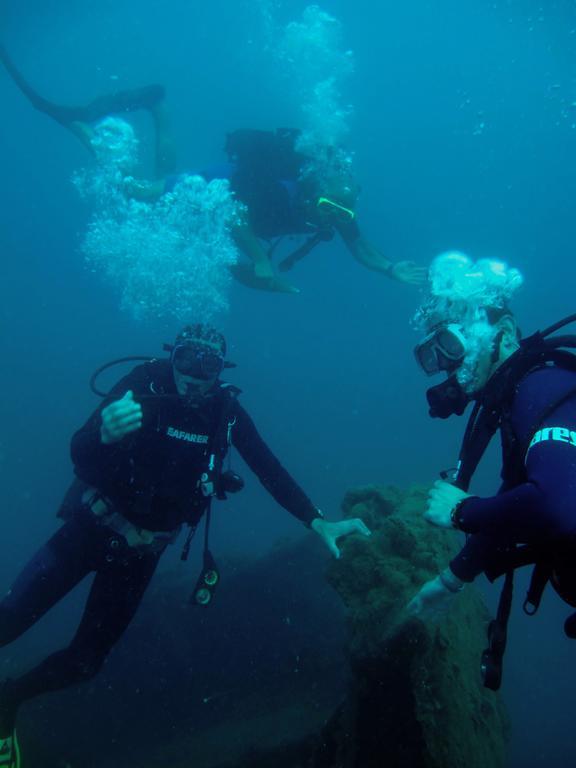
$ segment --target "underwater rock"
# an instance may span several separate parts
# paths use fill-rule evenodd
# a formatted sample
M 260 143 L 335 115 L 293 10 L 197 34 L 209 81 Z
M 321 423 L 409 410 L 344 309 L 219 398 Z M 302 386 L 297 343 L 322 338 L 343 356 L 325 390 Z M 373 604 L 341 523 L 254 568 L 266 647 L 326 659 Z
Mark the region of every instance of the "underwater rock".
M 434 528 L 422 519 L 427 489 L 415 487 L 404 493 L 395 488 L 371 486 L 350 491 L 343 501 L 344 517 L 361 517 L 372 530 L 372 538 L 353 537 L 344 543 L 342 559 L 329 565 L 328 579 L 345 603 L 349 628 L 348 655 L 353 674 L 347 697 L 326 726 L 313 768 L 487 768 L 504 766 L 508 722 L 500 697 L 482 687 L 479 669 L 481 653 L 486 643 L 485 629 L 488 615 L 479 593 L 471 586 L 455 597 L 450 612 L 435 626 L 405 616 L 404 607 L 423 584 L 444 568 L 458 548 L 459 534 Z

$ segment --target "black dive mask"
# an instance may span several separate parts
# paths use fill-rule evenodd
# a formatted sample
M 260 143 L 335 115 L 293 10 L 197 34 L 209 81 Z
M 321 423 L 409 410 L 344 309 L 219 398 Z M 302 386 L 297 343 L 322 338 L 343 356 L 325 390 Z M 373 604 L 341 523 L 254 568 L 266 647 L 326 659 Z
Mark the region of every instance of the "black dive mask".
M 201 344 L 185 343 L 174 347 L 171 356 L 171 361 L 175 369 L 183 375 L 197 379 L 207 381 L 218 378 L 224 367 L 224 360 L 223 356 L 213 349 Z
M 469 403 L 473 398 L 464 391 L 459 384 L 454 374 L 441 383 L 427 390 L 426 395 L 429 406 L 429 413 L 432 418 L 438 418 L 445 419 L 453 415 L 462 415 Z
M 467 344 L 460 325 L 453 323 L 446 323 L 437 326 L 415 347 L 414 351 L 417 362 L 423 371 L 429 376 L 444 371 L 452 372 L 463 362 L 467 349 Z

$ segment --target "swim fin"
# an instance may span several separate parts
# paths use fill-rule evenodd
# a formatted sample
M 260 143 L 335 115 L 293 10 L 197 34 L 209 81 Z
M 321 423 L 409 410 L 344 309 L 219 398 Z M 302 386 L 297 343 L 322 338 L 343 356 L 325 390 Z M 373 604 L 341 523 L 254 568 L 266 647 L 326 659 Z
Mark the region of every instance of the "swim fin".
M 15 729 L 10 736 L 4 739 L 0 738 L 0 768 L 21 768 L 21 760 L 20 751 L 16 731 Z

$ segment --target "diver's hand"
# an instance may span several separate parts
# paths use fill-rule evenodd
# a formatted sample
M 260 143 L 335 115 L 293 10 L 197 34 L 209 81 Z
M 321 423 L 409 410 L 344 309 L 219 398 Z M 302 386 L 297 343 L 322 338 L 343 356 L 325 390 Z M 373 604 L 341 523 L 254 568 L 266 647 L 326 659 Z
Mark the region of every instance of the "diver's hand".
M 311 528 L 318 534 L 335 558 L 340 558 L 340 551 L 337 545 L 338 538 L 355 533 L 359 533 L 365 536 L 370 536 L 371 532 L 361 519 L 357 518 L 335 522 L 331 522 L 327 521 L 322 518 L 315 518 L 311 524 Z
M 412 285 L 423 285 L 428 280 L 428 268 L 419 266 L 410 261 L 400 261 L 393 264 L 390 270 L 390 276 L 400 282 Z
M 106 445 L 118 442 L 127 435 L 141 428 L 142 424 L 142 409 L 140 404 L 134 401 L 133 397 L 133 393 L 130 389 L 121 399 L 113 402 L 102 410 L 100 431 L 101 437 L 101 442 Z
M 459 502 L 471 495 L 443 480 L 437 480 L 429 493 L 424 518 L 430 523 L 439 527 L 448 528 L 453 528 L 451 516 L 453 510 Z
M 409 614 L 424 621 L 436 621 L 442 618 L 449 608 L 453 598 L 463 588 L 463 584 L 448 568 L 443 574 L 425 583 L 417 594 L 408 604 L 406 609 Z

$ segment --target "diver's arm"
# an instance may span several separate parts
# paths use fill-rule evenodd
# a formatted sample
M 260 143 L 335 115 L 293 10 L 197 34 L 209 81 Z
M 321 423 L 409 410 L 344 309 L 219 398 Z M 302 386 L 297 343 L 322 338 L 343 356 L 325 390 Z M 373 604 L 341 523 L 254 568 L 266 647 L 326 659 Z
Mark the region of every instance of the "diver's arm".
M 366 537 L 372 534 L 362 520 L 357 518 L 337 521 L 325 520 L 322 514 L 282 465 L 260 436 L 253 422 L 244 409 L 239 406 L 232 434 L 233 443 L 238 449 L 241 455 L 266 489 L 278 503 L 317 534 L 335 558 L 340 558 L 339 540 L 351 534 L 359 534 Z
M 419 267 L 411 261 L 394 262 L 389 259 L 369 241 L 361 235 L 356 225 L 352 229 L 348 226 L 340 226 L 336 227 L 348 249 L 355 259 L 369 269 L 379 272 L 394 280 L 405 283 L 418 285 L 424 283 L 427 277 L 427 268 Z
M 534 543 L 546 537 L 571 533 L 576 529 L 576 485 L 574 481 L 576 474 L 576 442 L 568 443 L 570 432 L 576 437 L 576 423 L 571 429 L 563 424 L 546 425 L 542 428 L 548 432 L 568 435 L 568 439 L 563 442 L 551 438 L 532 447 L 529 452 L 526 467 L 528 475 L 527 481 L 511 489 L 492 497 L 483 498 L 473 496 L 463 501 L 459 509 L 459 529 L 469 533 L 489 535 L 521 543 Z
M 368 241 L 362 236 L 355 222 L 350 222 L 336 227 L 350 253 L 361 263 L 368 268 L 382 273 L 392 278 L 394 277 L 392 273 L 394 263 L 388 259 Z
M 308 526 L 316 519 L 323 517 L 312 502 L 275 456 L 259 434 L 251 418 L 239 404 L 235 424 L 232 431 L 232 437 L 233 443 L 250 468 L 257 476 L 262 484 L 277 502 L 289 512 Z
M 84 481 L 95 485 L 100 483 L 110 475 L 113 467 L 117 465 L 121 455 L 125 453 L 128 446 L 127 441 L 111 442 L 104 442 L 102 431 L 102 413 L 109 405 L 122 399 L 128 391 L 141 392 L 145 389 L 145 384 L 148 380 L 144 371 L 144 366 L 139 366 L 116 384 L 102 403 L 91 415 L 85 424 L 73 435 L 70 448 L 72 461 L 74 465 L 76 474 Z

